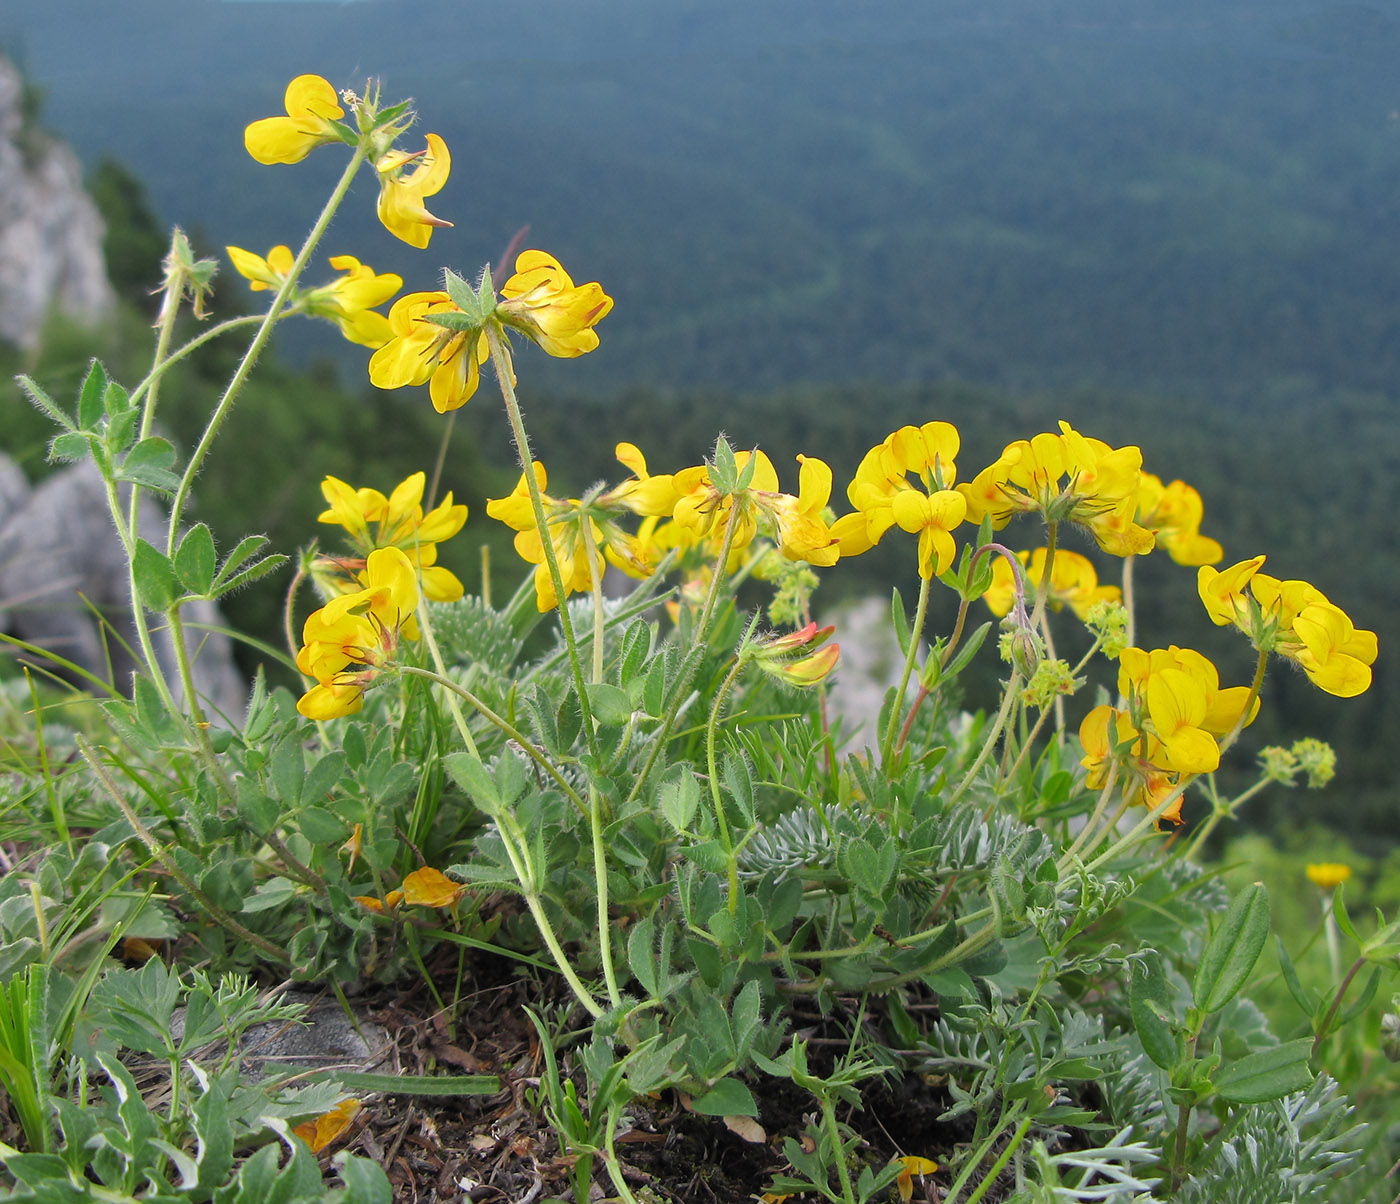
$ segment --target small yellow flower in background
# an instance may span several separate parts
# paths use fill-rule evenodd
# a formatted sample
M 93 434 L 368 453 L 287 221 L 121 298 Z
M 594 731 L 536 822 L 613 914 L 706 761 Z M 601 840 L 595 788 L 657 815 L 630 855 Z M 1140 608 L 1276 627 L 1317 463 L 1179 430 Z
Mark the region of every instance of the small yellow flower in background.
M 1201 535 L 1198 530 L 1203 517 L 1203 505 L 1199 492 L 1181 480 L 1175 480 L 1164 486 L 1160 478 L 1150 473 L 1142 472 L 1139 485 L 1136 523 L 1155 533 L 1157 547 L 1164 548 L 1176 564 L 1189 566 L 1214 565 L 1223 558 L 1223 548 L 1217 541 Z
M 420 249 L 427 247 L 433 229 L 451 227 L 452 223 L 431 214 L 424 205 L 424 198 L 438 193 L 449 176 L 451 163 L 448 148 L 439 135 L 427 133 L 425 150 L 416 152 L 389 151 L 374 164 L 381 184 L 377 213 L 383 226 L 400 240 Z
M 1258 650 L 1275 652 L 1297 663 L 1319 688 L 1337 697 L 1353 697 L 1368 690 L 1379 645 L 1374 632 L 1357 629 L 1345 612 L 1331 603 L 1321 591 L 1301 580 L 1281 580 L 1259 572 L 1266 558 L 1261 555 L 1221 571 L 1203 565 L 1198 571 L 1198 593 L 1212 621 L 1219 626 L 1233 624 L 1246 634 Z
M 416 639 L 419 635 L 413 616 L 418 594 L 416 573 L 405 552 L 395 547 L 370 552 L 365 569 L 367 588 L 339 596 L 308 616 L 303 631 L 303 646 L 296 658 L 298 670 L 318 683 L 298 700 L 298 712 L 310 719 L 323 720 L 351 714 L 361 709 L 364 691 L 372 684 L 377 672 L 394 660 L 400 638 Z
M 1081 621 L 1086 621 L 1090 610 L 1100 602 L 1118 602 L 1122 592 L 1117 586 L 1100 586 L 1093 563 L 1080 554 L 1062 548 L 1056 549 L 1047 596 L 1047 603 L 1053 611 L 1068 606 Z M 1015 576 L 1011 566 L 1001 555 L 994 559 L 992 583 L 982 598 L 994 615 L 1004 616 L 1011 610 L 1015 597 Z M 1027 593 L 1033 593 L 1041 581 L 1048 549 L 1041 548 L 1032 553 L 1018 552 L 1017 557 L 1025 567 Z
M 368 488 L 355 489 L 333 476 L 327 476 L 320 487 L 329 507 L 317 517 L 320 523 L 342 526 L 359 555 L 355 558 L 318 557 L 312 570 L 318 581 L 336 592 L 352 592 L 365 586 L 365 559 L 376 549 L 396 547 L 404 551 L 419 573 L 425 598 L 446 603 L 464 596 L 462 582 L 448 570 L 436 565 L 437 544 L 458 534 L 468 517 L 468 507 L 454 503 L 450 490 L 440 504 L 425 515 L 421 505 L 426 479 L 422 471 L 407 476 L 387 498 L 380 491 Z
M 1348 865 L 1340 863 L 1313 863 L 1306 866 L 1305 871 L 1307 878 L 1322 890 L 1330 891 L 1350 878 L 1352 871 Z
M 954 488 L 960 437 L 955 427 L 945 422 L 929 422 L 920 427 L 904 426 L 866 453 L 846 493 L 856 512 L 838 518 L 831 528 L 842 556 L 858 555 L 876 545 L 893 525 L 919 537 L 918 556 L 919 574 L 926 579 L 947 571 L 957 551 L 950 532 L 964 521 L 968 503 Z
M 317 146 L 342 140 L 335 120 L 344 116 L 334 87 L 322 77 L 312 74 L 295 77 L 289 84 L 284 95 L 285 116 L 276 116 L 255 121 L 245 128 L 244 137 L 245 147 L 253 158 L 263 164 L 292 164 L 300 161 Z
M 441 414 L 461 407 L 475 392 L 479 383 L 479 366 L 490 357 L 486 336 L 476 329 L 455 331 L 421 320 L 430 315 L 453 315 L 462 313 L 443 291 L 409 293 L 395 302 L 388 315 L 391 340 L 374 353 L 369 362 L 369 379 L 378 388 L 391 389 L 428 383 L 432 405 Z
M 1019 513 L 1039 512 L 1047 522 L 1067 521 L 1085 527 L 1104 551 L 1121 556 L 1145 554 L 1154 546 L 1154 533 L 1135 522 L 1142 461 L 1140 448 L 1131 446 L 1115 449 L 1099 440 L 1085 437 L 1062 421 L 1059 434 L 1045 433 L 1006 445 L 1000 458 L 969 483 L 957 486 L 967 502 L 967 520 L 978 524 L 986 516 L 998 531 Z
M 354 865 L 362 849 L 362 827 L 361 823 L 355 823 L 351 837 L 341 846 L 340 851 L 349 854 L 349 859 L 347 867 L 347 874 L 353 872 Z
M 540 250 L 525 250 L 517 257 L 514 274 L 504 283 L 496 313 L 503 324 L 524 334 L 552 356 L 566 358 L 576 357 L 596 349 L 599 341 L 593 327 L 612 309 L 613 301 L 596 281 L 577 287 L 555 258 Z
M 347 340 L 373 348 L 381 347 L 392 337 L 387 317 L 374 311 L 374 307 L 388 300 L 402 287 L 402 278 L 393 273 L 377 274 L 352 255 L 330 257 L 331 267 L 346 274 L 338 280 L 311 289 L 298 289 L 291 299 L 286 312 L 324 318 L 336 323 Z M 295 260 L 288 246 L 277 245 L 264 258 L 238 247 L 228 246 L 226 250 L 236 270 L 249 281 L 252 292 L 281 289 Z
M 291 1132 L 306 1143 L 313 1153 L 318 1153 L 339 1138 L 349 1127 L 361 1110 L 361 1105 L 357 1099 L 350 1097 L 340 1102 L 329 1112 L 294 1127 Z

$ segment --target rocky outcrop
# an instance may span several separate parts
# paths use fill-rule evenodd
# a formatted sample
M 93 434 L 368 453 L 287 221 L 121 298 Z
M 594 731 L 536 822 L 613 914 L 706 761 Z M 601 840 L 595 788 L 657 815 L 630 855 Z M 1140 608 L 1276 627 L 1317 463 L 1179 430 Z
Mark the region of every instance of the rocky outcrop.
M 85 321 L 96 321 L 111 310 L 115 297 L 107 276 L 102 246 L 103 224 L 96 207 L 83 188 L 81 166 L 70 148 L 27 125 L 23 102 L 23 82 L 16 68 L 0 57 L 0 339 L 28 349 L 36 345 L 45 319 L 54 309 Z
M 140 669 L 128 650 L 137 647 L 131 612 L 126 558 L 109 516 L 104 487 L 95 466 L 89 461 L 57 472 L 30 491 L 18 492 L 24 479 L 8 458 L 0 454 L 0 629 L 111 682 L 117 689 L 128 689 L 132 673 Z M 185 607 L 186 639 L 196 693 L 212 717 L 236 724 L 242 720 L 247 689 L 233 662 L 231 641 L 218 630 L 227 626 L 214 603 L 198 602 Z M 151 634 L 164 676 L 178 690 L 178 674 L 170 631 L 158 623 Z M 143 538 L 163 544 L 164 519 L 154 502 L 143 496 L 137 522 Z M 41 655 L 27 658 L 53 669 Z

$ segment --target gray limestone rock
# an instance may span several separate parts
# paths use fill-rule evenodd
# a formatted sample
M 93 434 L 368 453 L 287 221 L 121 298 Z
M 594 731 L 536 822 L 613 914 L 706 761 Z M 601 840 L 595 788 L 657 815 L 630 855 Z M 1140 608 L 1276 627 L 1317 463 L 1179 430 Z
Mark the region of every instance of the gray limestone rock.
M 55 309 L 86 321 L 97 321 L 113 309 L 114 295 L 107 277 L 102 244 L 104 227 L 96 207 L 83 189 L 81 165 L 69 147 L 25 125 L 22 104 L 23 82 L 11 63 L 0 57 L 0 338 L 27 349 L 36 345 L 45 318 Z
M 14 635 L 107 679 L 109 663 L 112 683 L 123 689 L 138 666 L 126 649 L 137 647 L 130 607 L 126 557 L 110 520 L 104 489 L 95 465 L 88 462 L 62 470 L 43 482 L 0 522 L 0 620 Z M 186 643 L 192 659 L 195 689 L 206 709 L 232 723 L 240 723 L 246 701 L 246 686 L 233 663 L 231 642 L 226 636 L 203 628 L 223 625 L 216 605 L 201 602 L 185 607 Z M 155 503 L 144 496 L 137 521 L 142 535 L 157 546 L 163 542 L 164 519 Z M 178 686 L 173 640 L 163 625 L 152 633 L 167 680 Z M 4 490 L 4 473 L 0 469 L 0 496 Z

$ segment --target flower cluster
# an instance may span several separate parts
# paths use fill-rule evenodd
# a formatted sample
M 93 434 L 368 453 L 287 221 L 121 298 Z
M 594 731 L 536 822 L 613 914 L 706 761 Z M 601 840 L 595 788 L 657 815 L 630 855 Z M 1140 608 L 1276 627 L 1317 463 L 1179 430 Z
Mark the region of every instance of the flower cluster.
M 378 673 L 394 661 L 401 638 L 415 639 L 419 636 L 413 615 L 418 599 L 417 577 L 412 563 L 402 550 L 392 547 L 370 552 L 364 572 L 365 588 L 338 596 L 308 617 L 303 628 L 303 646 L 296 656 L 297 669 L 317 683 L 298 700 L 297 710 L 308 719 L 323 720 L 351 714 L 361 709 L 364 691 L 372 685 Z
M 329 507 L 318 516 L 318 522 L 343 527 L 355 554 L 347 557 L 318 556 L 311 567 L 314 578 L 328 595 L 351 592 L 364 587 L 367 558 L 377 549 L 397 548 L 406 554 L 421 580 L 424 597 L 443 603 L 461 598 L 465 588 L 453 573 L 437 564 L 437 545 L 459 533 L 468 516 L 467 506 L 455 503 L 450 490 L 440 504 L 425 514 L 422 505 L 426 476 L 418 471 L 401 482 L 388 497 L 373 488 L 356 489 L 331 475 L 323 480 L 321 490 Z
M 1070 522 L 1084 527 L 1104 551 L 1121 556 L 1149 553 L 1154 544 L 1153 532 L 1135 521 L 1139 505 L 1138 495 L 1142 459 L 1140 449 L 1132 446 L 1115 449 L 1097 439 L 1085 437 L 1062 421 L 1059 434 L 1045 433 L 1007 445 L 998 459 L 971 482 L 957 487 L 966 500 L 968 521 L 979 523 L 987 516 L 994 529 L 1001 529 L 1018 513 L 1039 512 L 1047 523 Z
M 918 572 L 926 579 L 944 573 L 951 564 L 957 550 L 950 532 L 966 518 L 968 506 L 964 497 L 954 489 L 960 437 L 955 427 L 945 422 L 928 422 L 921 427 L 903 426 L 865 454 L 846 492 L 855 512 L 838 519 L 832 528 L 843 556 L 857 555 L 876 545 L 893 525 L 918 536 Z
M 1219 626 L 1233 624 L 1248 636 L 1260 653 L 1274 652 L 1298 664 L 1319 688 L 1338 697 L 1354 697 L 1369 688 L 1378 648 L 1375 632 L 1356 629 L 1351 619 L 1313 586 L 1301 580 L 1281 580 L 1259 572 L 1266 558 L 1262 554 L 1221 571 L 1203 565 L 1198 572 L 1198 592 L 1212 621 Z
M 1220 765 L 1220 739 L 1241 723 L 1252 722 L 1259 706 L 1247 687 L 1220 688 L 1217 669 L 1207 658 L 1193 650 L 1172 646 L 1151 651 L 1130 647 L 1121 653 L 1118 689 L 1126 704 L 1126 710 L 1102 704 L 1084 718 L 1079 731 L 1090 788 L 1101 788 L 1116 765 L 1122 784 L 1129 785 L 1136 802 L 1153 809 L 1169 797 L 1186 777 L 1212 772 Z M 1161 817 L 1179 823 L 1180 792 Z
M 332 268 L 345 274 L 339 280 L 315 288 L 295 291 L 288 300 L 286 312 L 324 318 L 335 323 L 348 341 L 372 348 L 379 348 L 389 341 L 391 334 L 388 318 L 374 310 L 402 288 L 402 278 L 392 273 L 379 274 L 352 256 L 331 256 L 329 262 Z M 272 248 L 265 258 L 235 246 L 227 246 L 226 250 L 236 270 L 249 281 L 251 291 L 280 290 L 293 268 L 294 258 L 289 246 L 279 245 Z

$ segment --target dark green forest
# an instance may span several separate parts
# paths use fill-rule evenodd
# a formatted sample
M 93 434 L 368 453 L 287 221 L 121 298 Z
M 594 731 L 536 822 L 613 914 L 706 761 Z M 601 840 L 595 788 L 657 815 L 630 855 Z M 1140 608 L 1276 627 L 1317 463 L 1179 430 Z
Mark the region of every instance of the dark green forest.
M 1400 634 L 1391 603 L 1400 593 L 1400 77 L 1400 22 L 1366 4 L 1281 3 L 981 5 L 615 4 L 595 23 L 561 0 L 537 3 L 530 34 L 504 9 L 434 0 L 324 4 L 77 0 L 53 7 L 0 4 L 0 40 L 43 91 L 43 124 L 78 148 L 109 226 L 107 262 L 126 306 L 110 329 L 94 334 L 55 320 L 36 358 L 0 350 L 3 375 L 32 370 L 59 395 L 75 387 L 94 353 L 131 384 L 149 350 L 148 308 L 168 222 L 186 224 L 209 253 L 297 239 L 340 167 L 330 155 L 292 168 L 259 168 L 241 150 L 241 124 L 275 111 L 287 77 L 307 69 L 350 84 L 375 71 L 453 147 L 454 174 L 433 208 L 458 222 L 421 254 L 400 248 L 376 225 L 366 176 L 325 244 L 404 275 L 407 289 L 433 288 L 443 262 L 471 275 L 524 225 L 580 279 L 600 279 L 617 301 L 596 354 L 568 363 L 523 351 L 517 368 L 536 449 L 559 493 L 617 473 L 612 444 L 636 441 L 659 472 L 698 461 L 723 429 L 737 446 L 763 445 L 790 483 L 798 451 L 831 461 L 840 490 L 864 450 L 902 422 L 948 419 L 962 430 L 961 476 L 970 477 L 1007 443 L 1066 420 L 1111 444 L 1139 443 L 1148 470 L 1197 485 L 1229 562 L 1267 551 L 1271 573 L 1308 578 L 1382 640 L 1373 689 L 1360 700 L 1325 699 L 1299 674 L 1275 672 L 1250 746 L 1309 732 L 1339 747 L 1340 779 L 1325 795 L 1270 793 L 1253 820 L 1319 818 L 1361 840 L 1394 840 L 1395 774 L 1381 735 L 1400 723 L 1400 684 L 1388 667 Z M 378 394 L 364 380 L 364 355 L 325 331 L 289 331 L 257 376 L 200 485 L 199 510 L 225 542 L 258 529 L 289 553 L 313 537 L 324 473 L 383 488 L 433 460 L 443 426 L 422 393 Z M 474 513 L 454 565 L 473 580 L 479 542 L 491 541 L 498 573 L 517 571 L 508 541 L 485 520 L 483 501 L 514 484 L 508 431 L 486 388 L 458 420 L 444 481 Z M 1141 639 L 1194 644 L 1243 679 L 1249 649 L 1205 621 L 1190 572 L 1150 557 L 1138 567 Z M 171 436 L 189 446 L 240 348 L 230 344 L 190 363 L 162 402 Z M 914 587 L 910 549 L 898 543 L 827 573 L 819 598 Z M 0 401 L 5 446 L 39 474 L 47 431 L 7 384 Z M 273 640 L 285 581 L 236 598 L 230 619 Z M 398 24 L 443 31 L 440 48 L 382 36 Z M 241 280 L 224 278 L 223 312 L 246 304 Z

